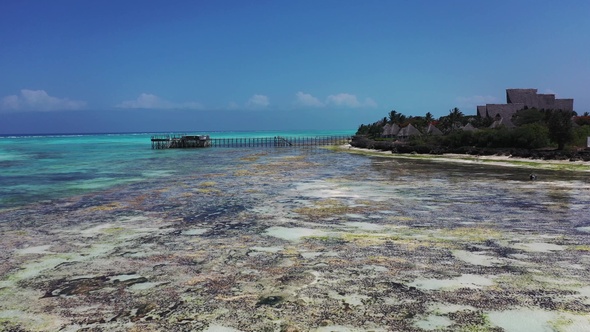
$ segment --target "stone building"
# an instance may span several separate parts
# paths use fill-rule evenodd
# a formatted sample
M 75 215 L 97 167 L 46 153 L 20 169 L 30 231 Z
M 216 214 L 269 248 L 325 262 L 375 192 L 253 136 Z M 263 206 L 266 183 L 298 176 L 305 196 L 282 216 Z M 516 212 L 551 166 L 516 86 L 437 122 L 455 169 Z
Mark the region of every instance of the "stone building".
M 554 94 L 538 94 L 536 89 L 506 89 L 507 104 L 488 104 L 484 106 L 477 106 L 477 112 L 480 117 L 488 117 L 496 119 L 500 118 L 503 119 L 510 120 L 513 114 L 520 110 L 528 108 L 545 109 L 558 109 L 568 111 L 573 111 L 573 99 L 556 99 Z

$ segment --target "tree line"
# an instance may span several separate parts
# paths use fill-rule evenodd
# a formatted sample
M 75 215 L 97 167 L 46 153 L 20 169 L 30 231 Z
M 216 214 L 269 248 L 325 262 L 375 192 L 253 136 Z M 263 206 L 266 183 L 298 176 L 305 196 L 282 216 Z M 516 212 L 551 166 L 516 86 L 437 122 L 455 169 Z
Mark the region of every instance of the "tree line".
M 411 124 L 423 133 L 430 123 L 442 131 L 444 135 L 435 138 L 427 135 L 415 136 L 408 139 L 410 144 L 435 144 L 451 147 L 470 146 L 486 148 L 516 148 L 535 149 L 556 146 L 559 151 L 569 146 L 574 147 L 586 146 L 586 141 L 590 134 L 590 115 L 587 111 L 579 117 L 576 112 L 560 110 L 528 108 L 518 111 L 509 119 L 514 126 L 513 128 L 502 125 L 495 128 L 489 128 L 495 119 L 489 117 L 467 116 L 458 108 L 452 108 L 448 114 L 437 119 L 429 112 L 422 116 L 407 116 L 395 110 L 390 111 L 387 116 L 371 124 L 361 124 L 357 131 L 356 135 L 363 135 L 376 140 L 382 139 L 383 127 L 388 124 L 403 127 Z M 474 131 L 463 130 L 467 123 L 478 129 Z

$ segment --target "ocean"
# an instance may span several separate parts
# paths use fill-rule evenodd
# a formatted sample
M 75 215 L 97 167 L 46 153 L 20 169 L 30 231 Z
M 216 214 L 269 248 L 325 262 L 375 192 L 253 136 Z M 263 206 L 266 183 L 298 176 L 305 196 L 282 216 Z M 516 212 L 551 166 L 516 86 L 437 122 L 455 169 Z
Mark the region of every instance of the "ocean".
M 151 149 L 150 137 L 158 133 L 132 133 L 130 134 L 105 134 L 0 136 L 0 209 L 24 205 L 34 202 L 59 198 L 105 189 L 115 186 L 146 181 L 154 178 L 173 177 L 188 172 L 209 172 L 213 169 L 222 169 L 233 166 L 239 159 L 239 155 L 250 151 L 223 148 L 164 151 Z M 288 137 L 305 137 L 354 135 L 354 131 L 299 131 L 223 132 L 201 133 L 196 134 L 207 134 L 214 138 L 251 138 L 283 136 Z
M 390 154 L 370 154 L 345 148 L 305 147 L 210 148 L 151 150 L 150 133 L 124 134 L 12 136 L 0 139 L 0 331 L 399 331 L 586 331 L 590 330 L 590 216 L 590 180 L 587 172 L 547 169 L 530 163 L 505 166 L 481 158 L 463 162 L 440 161 L 428 156 L 397 157 Z M 203 133 L 215 138 L 248 137 L 352 135 L 353 131 L 333 132 L 261 132 Z M 538 176 L 536 182 L 528 179 L 532 171 Z

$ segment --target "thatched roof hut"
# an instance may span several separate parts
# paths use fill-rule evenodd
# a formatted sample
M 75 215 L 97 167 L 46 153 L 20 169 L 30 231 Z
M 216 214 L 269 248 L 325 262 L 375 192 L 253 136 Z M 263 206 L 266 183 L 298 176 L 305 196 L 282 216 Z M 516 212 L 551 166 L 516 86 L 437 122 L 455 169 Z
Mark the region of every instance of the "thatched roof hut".
M 391 127 L 390 135 L 393 137 L 394 136 L 398 135 L 399 132 L 401 128 L 400 127 L 398 124 L 393 124 Z
M 505 118 L 496 117 L 496 120 L 491 124 L 489 128 L 495 129 L 503 126 L 507 128 L 514 128 L 516 127 L 509 119 Z
M 466 125 L 462 127 L 462 130 L 467 131 L 474 132 L 472 131 L 477 131 L 478 129 L 474 127 L 471 123 L 467 123 Z
M 412 136 L 419 136 L 423 134 L 416 128 L 411 124 L 407 125 L 407 126 L 400 129 L 397 135 L 398 138 L 402 139 L 406 139 Z
M 396 124 L 391 124 L 387 123 L 383 128 L 382 135 L 382 137 L 388 138 L 395 137 L 398 133 L 400 131 L 400 127 Z
M 384 137 L 388 137 L 388 134 L 391 128 L 391 125 L 388 123 L 384 125 L 382 131 L 381 136 Z
M 427 135 L 438 136 L 443 135 L 443 132 L 436 127 L 431 123 L 430 123 L 425 131 Z

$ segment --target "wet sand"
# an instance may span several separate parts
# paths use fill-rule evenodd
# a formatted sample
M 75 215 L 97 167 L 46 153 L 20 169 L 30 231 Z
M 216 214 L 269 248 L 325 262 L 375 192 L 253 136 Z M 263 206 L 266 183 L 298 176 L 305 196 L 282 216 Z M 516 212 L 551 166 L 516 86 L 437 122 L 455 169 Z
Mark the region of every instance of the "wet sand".
M 536 182 L 524 178 L 530 169 L 432 163 L 416 160 L 346 156 L 341 152 L 306 152 L 293 156 L 253 153 L 231 172 L 215 173 L 127 186 L 95 193 L 0 211 L 0 247 L 0 331 L 471 331 L 582 331 L 590 329 L 590 255 L 589 184 L 586 175 L 562 178 L 557 172 L 546 173 Z

